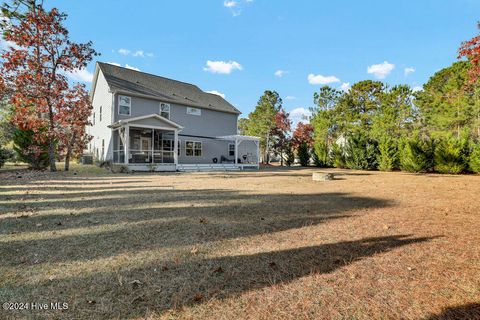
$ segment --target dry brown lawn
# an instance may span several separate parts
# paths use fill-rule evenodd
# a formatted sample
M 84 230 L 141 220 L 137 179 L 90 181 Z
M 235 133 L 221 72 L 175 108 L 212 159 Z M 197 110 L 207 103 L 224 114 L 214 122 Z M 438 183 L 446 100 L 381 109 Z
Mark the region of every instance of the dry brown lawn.
M 326 182 L 312 182 L 312 169 L 270 169 L 251 172 L 226 173 L 101 175 L 84 172 L 77 175 L 63 173 L 39 175 L 0 173 L 0 302 L 68 303 L 68 310 L 0 311 L 0 319 L 16 318 L 95 319 L 187 318 L 200 319 L 480 319 L 480 176 L 416 175 L 409 174 L 331 170 L 340 174 L 337 180 Z

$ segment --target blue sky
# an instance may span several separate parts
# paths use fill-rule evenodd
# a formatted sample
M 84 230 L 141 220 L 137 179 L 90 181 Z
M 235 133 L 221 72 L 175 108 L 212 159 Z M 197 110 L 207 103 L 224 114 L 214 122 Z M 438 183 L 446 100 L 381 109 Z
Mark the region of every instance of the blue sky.
M 101 52 L 100 61 L 116 63 L 171 78 L 196 84 L 203 90 L 220 92 L 246 116 L 253 108 L 265 89 L 277 90 L 284 100 L 284 107 L 296 117 L 305 109 L 312 106 L 313 94 L 324 83 L 340 88 L 364 79 L 379 79 L 390 84 L 407 83 L 413 87 L 423 85 L 434 72 L 456 61 L 456 51 L 460 43 L 476 34 L 476 23 L 480 18 L 480 0 L 444 0 L 388 1 L 382 0 L 348 1 L 210 0 L 206 1 L 102 0 L 63 1 L 45 0 L 47 6 L 55 6 L 69 14 L 67 25 L 75 42 L 92 40 L 96 49 Z M 80 78 L 87 80 L 94 67 L 92 63 Z

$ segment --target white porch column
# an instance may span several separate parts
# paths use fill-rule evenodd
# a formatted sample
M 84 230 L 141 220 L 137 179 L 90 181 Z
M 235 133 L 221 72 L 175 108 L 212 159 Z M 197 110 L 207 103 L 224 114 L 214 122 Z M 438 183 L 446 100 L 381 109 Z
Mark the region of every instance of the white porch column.
M 129 163 L 129 155 L 128 157 L 129 149 L 129 125 L 126 125 L 125 128 L 125 135 L 124 152 L 124 163 L 127 164 Z
M 238 162 L 238 141 L 236 137 L 235 140 L 235 153 L 234 151 L 235 157 L 235 163 L 237 166 Z
M 151 163 L 154 163 L 154 136 L 155 138 L 154 133 L 155 129 L 152 128 L 151 130 L 152 130 L 151 147 L 151 151 L 152 153 L 151 158 L 152 156 L 151 160 Z M 162 161 L 163 159 L 163 152 L 162 154 Z M 163 149 L 163 146 L 162 147 Z
M 178 130 L 175 130 L 174 133 L 174 164 L 177 165 L 178 165 L 178 134 Z
M 259 161 L 260 150 L 260 146 L 259 148 L 260 142 L 258 141 L 259 140 L 255 141 L 256 146 L 257 148 L 256 147 L 257 151 L 256 149 L 257 153 L 256 151 L 257 155 L 257 169 L 259 169 L 259 165 L 260 159 Z

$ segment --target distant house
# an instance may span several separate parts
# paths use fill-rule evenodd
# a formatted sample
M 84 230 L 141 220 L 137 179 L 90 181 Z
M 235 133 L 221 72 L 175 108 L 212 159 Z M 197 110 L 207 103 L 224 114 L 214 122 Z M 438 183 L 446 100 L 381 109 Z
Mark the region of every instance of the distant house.
M 90 153 L 99 160 L 127 165 L 132 170 L 180 171 L 208 169 L 231 169 L 258 168 L 259 156 L 259 138 L 237 135 L 237 121 L 241 112 L 220 96 L 204 92 L 194 85 L 105 63 L 97 62 L 91 92 L 93 107 L 88 133 L 94 137 L 88 146 Z

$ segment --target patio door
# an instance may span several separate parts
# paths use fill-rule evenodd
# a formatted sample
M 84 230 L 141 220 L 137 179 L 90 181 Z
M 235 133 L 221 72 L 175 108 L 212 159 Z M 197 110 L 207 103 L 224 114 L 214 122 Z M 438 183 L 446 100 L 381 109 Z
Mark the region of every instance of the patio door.
M 141 137 L 140 140 L 140 151 L 146 156 L 145 158 L 145 162 L 151 162 L 152 153 L 151 155 L 152 149 L 152 141 L 150 137 Z

